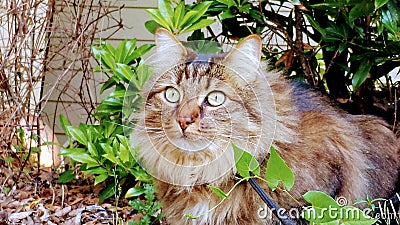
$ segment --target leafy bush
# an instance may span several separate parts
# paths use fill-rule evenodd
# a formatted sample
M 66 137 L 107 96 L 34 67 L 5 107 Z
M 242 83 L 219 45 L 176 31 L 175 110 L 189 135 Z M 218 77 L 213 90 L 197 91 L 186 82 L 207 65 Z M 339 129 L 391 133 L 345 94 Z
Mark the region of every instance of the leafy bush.
M 69 148 L 63 149 L 61 154 L 68 157 L 74 161 L 79 163 L 79 171 L 83 171 L 86 174 L 93 174 L 95 177 L 95 185 L 106 181 L 106 185 L 100 196 L 99 201 L 101 202 L 106 199 L 113 196 L 118 200 L 120 195 L 126 192 L 130 193 L 133 190 L 126 190 L 130 187 L 136 186 L 145 188 L 146 206 L 133 208 L 144 215 L 142 224 L 148 224 L 149 218 L 159 208 L 155 200 L 153 190 L 151 186 L 145 184 L 151 184 L 151 178 L 138 164 L 133 156 L 133 150 L 129 144 L 128 138 L 125 134 L 130 126 L 126 126 L 122 118 L 130 114 L 139 108 L 141 102 L 141 98 L 140 94 L 142 87 L 148 78 L 145 73 L 139 72 L 142 67 L 140 63 L 140 57 L 151 49 L 152 45 L 143 45 L 137 48 L 135 39 L 127 41 L 123 41 L 115 50 L 110 44 L 103 42 L 98 46 L 92 46 L 93 56 L 99 61 L 100 66 L 95 69 L 111 75 L 101 88 L 101 92 L 111 89 L 112 91 L 101 103 L 96 109 L 94 116 L 97 120 L 97 124 L 81 124 L 77 127 L 71 126 L 69 122 L 64 116 L 60 116 L 60 121 L 69 141 Z M 58 181 L 62 183 L 68 182 L 75 178 L 74 170 L 67 170 L 60 177 Z M 129 107 L 123 107 L 124 104 L 129 104 Z M 133 206 L 138 206 L 138 203 L 132 203 Z

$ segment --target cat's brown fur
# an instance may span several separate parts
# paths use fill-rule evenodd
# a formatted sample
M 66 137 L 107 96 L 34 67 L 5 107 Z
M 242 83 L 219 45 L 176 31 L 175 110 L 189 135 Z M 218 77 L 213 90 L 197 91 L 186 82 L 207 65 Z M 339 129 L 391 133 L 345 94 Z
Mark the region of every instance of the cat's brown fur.
M 301 196 L 309 190 L 321 190 L 333 196 L 344 196 L 350 201 L 357 199 L 365 199 L 368 193 L 371 197 L 386 197 L 393 190 L 399 165 L 399 145 L 394 135 L 384 122 L 374 116 L 355 116 L 347 114 L 329 104 L 324 98 L 313 92 L 300 88 L 295 88 L 278 74 L 266 72 L 265 65 L 260 61 L 261 51 L 261 40 L 256 34 L 246 38 L 235 49 L 224 55 L 201 59 L 192 51 L 183 47 L 179 41 L 166 30 L 159 29 L 156 34 L 156 53 L 150 60 L 154 73 L 152 78 L 144 89 L 144 104 L 132 140 L 140 146 L 140 161 L 146 169 L 156 177 L 158 195 L 169 223 L 174 225 L 181 224 L 265 224 L 266 220 L 259 219 L 258 212 L 264 205 L 254 190 L 247 184 L 239 185 L 222 205 L 205 216 L 195 220 L 185 218 L 183 213 L 198 214 L 203 213 L 218 203 L 220 199 L 206 185 L 211 184 L 227 191 L 233 186 L 235 170 L 231 142 L 249 151 L 263 164 L 269 153 L 269 147 L 272 143 L 295 174 L 295 184 L 290 193 L 302 203 Z M 213 90 L 223 91 L 227 97 L 222 106 L 213 107 L 204 103 L 205 96 Z M 267 191 L 278 205 L 288 210 L 298 206 L 293 200 L 283 193 Z M 180 93 L 180 100 L 176 103 L 167 102 L 165 92 L 168 87 L 175 87 Z M 185 129 L 181 128 L 182 118 L 192 118 Z

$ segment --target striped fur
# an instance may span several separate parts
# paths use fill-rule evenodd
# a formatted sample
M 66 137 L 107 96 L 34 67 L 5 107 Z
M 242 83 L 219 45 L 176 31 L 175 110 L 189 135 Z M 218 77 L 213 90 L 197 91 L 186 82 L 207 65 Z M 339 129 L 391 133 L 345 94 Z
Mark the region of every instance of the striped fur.
M 184 217 L 184 213 L 199 214 L 208 210 L 218 203 L 219 199 L 206 185 L 210 184 L 227 191 L 233 186 L 235 170 L 231 142 L 251 152 L 259 161 L 264 163 L 269 154 L 269 148 L 272 143 L 294 172 L 296 179 L 291 194 L 302 203 L 301 197 L 307 190 L 321 190 L 333 196 L 343 196 L 349 200 L 364 199 L 368 193 L 372 197 L 386 197 L 393 189 L 399 166 L 399 144 L 391 131 L 383 121 L 371 116 L 351 116 L 330 105 L 327 100 L 315 93 L 291 85 L 277 73 L 266 72 L 266 65 L 260 61 L 261 51 L 261 39 L 255 35 L 250 36 L 244 40 L 234 49 L 227 54 L 208 57 L 196 55 L 193 51 L 187 49 L 168 31 L 159 28 L 156 34 L 157 50 L 149 61 L 153 68 L 154 74 L 143 91 L 144 103 L 132 140 L 139 148 L 139 161 L 156 179 L 158 197 L 161 201 L 169 223 L 174 225 L 181 224 L 258 224 L 273 223 L 259 218 L 257 212 L 264 204 L 248 184 L 239 185 L 222 205 L 215 210 L 196 220 L 191 220 Z M 204 104 L 207 94 L 215 90 L 222 91 L 226 96 L 225 102 L 220 107 L 214 107 Z M 283 208 L 298 207 L 285 193 L 268 191 L 272 198 Z M 177 114 L 183 109 L 196 115 L 194 122 L 183 131 L 179 126 Z M 165 98 L 165 90 L 169 87 L 174 87 L 179 91 L 181 99 L 178 103 L 170 103 Z M 308 98 L 313 104 L 305 108 L 303 98 Z

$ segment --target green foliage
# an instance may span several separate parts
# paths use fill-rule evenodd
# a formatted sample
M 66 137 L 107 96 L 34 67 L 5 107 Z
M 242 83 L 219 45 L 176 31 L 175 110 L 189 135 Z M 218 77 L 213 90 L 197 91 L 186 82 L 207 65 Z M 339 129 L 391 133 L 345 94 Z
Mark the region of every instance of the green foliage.
M 279 155 L 272 145 L 270 151 L 270 156 L 267 163 L 266 172 L 266 179 L 268 182 L 269 186 L 271 190 L 275 190 L 278 186 L 280 181 L 284 185 L 285 189 L 289 191 L 293 187 L 295 178 L 293 173 L 286 163 Z
M 280 156 L 275 149 L 271 145 L 270 152 L 270 156 L 267 162 L 266 172 L 266 178 L 264 179 L 260 177 L 260 166 L 255 158 L 249 153 L 233 144 L 232 145 L 235 156 L 236 168 L 238 172 L 243 178 L 236 183 L 234 187 L 227 193 L 216 187 L 208 186 L 221 200 L 219 204 L 208 211 L 200 215 L 186 215 L 188 218 L 195 219 L 200 217 L 213 210 L 221 204 L 230 194 L 238 184 L 251 178 L 259 179 L 267 183 L 272 191 L 283 191 L 290 196 L 293 200 L 297 202 L 288 191 L 294 186 L 294 175 L 292 171 Z M 365 212 L 353 206 L 342 206 L 330 196 L 320 191 L 308 191 L 303 197 L 305 201 L 311 204 L 310 206 L 304 208 L 301 215 L 304 219 L 315 225 L 320 224 L 339 224 L 343 225 L 358 224 L 369 225 L 373 224 L 378 220 L 365 214 Z M 368 205 L 374 205 L 372 203 L 381 199 L 371 200 L 367 197 L 367 201 L 358 201 L 358 203 L 368 203 Z M 280 189 L 278 185 L 281 181 L 283 185 L 283 189 Z
M 382 198 L 371 199 L 369 195 L 367 195 L 366 200 L 361 200 L 355 201 L 354 205 L 361 204 L 365 204 L 373 211 L 375 211 L 376 207 L 375 203 L 378 202 L 383 201 L 387 201 L 386 199 Z
M 14 162 L 15 159 L 12 157 L 6 157 L 4 160 L 7 164 L 12 164 L 10 163 Z
M 61 114 L 60 119 L 61 125 L 65 132 L 70 144 L 68 148 L 62 149 L 61 154 L 68 157 L 80 165 L 80 171 L 83 171 L 85 175 L 91 174 L 95 176 L 94 185 L 105 182 L 107 183 L 99 198 L 100 202 L 110 197 L 118 195 L 119 190 L 127 190 L 127 186 L 144 183 L 151 183 L 151 178 L 138 164 L 132 154 L 128 138 L 125 134 L 128 134 L 130 125 L 124 123 L 123 118 L 139 108 L 141 101 L 140 93 L 144 84 L 149 77 L 149 74 L 142 71 L 145 67 L 140 64 L 140 57 L 151 49 L 152 45 L 143 45 L 139 47 L 136 46 L 136 39 L 122 41 L 116 48 L 112 47 L 109 43 L 101 42 L 99 46 L 92 46 L 93 56 L 99 61 L 100 65 L 96 70 L 106 73 L 111 75 L 101 88 L 101 92 L 110 91 L 109 96 L 102 100 L 101 104 L 97 107 L 94 115 L 98 122 L 95 124 L 81 124 L 77 127 L 71 126 L 69 121 Z M 60 175 L 59 183 L 66 183 L 74 179 L 75 175 L 73 170 L 69 170 Z M 124 110 L 124 104 L 128 104 L 128 110 Z
M 133 188 L 135 193 L 132 197 L 143 196 L 144 196 L 144 200 L 138 199 L 132 200 L 128 203 L 132 208 L 142 215 L 142 217 L 140 221 L 130 221 L 129 224 L 132 225 L 146 225 L 153 224 L 161 219 L 164 215 L 160 212 L 161 208 L 161 204 L 160 203 L 155 201 L 155 191 L 154 187 L 150 185 L 145 185 L 147 186 L 137 187 Z
M 366 214 L 360 209 L 353 206 L 340 206 L 333 198 L 322 192 L 318 191 L 310 191 L 303 195 L 303 197 L 307 202 L 311 204 L 311 207 L 307 207 L 303 212 L 303 217 L 307 220 L 314 224 L 337 224 L 348 225 L 352 224 L 369 225 L 377 223 L 377 219 L 373 218 Z
M 253 174 L 259 176 L 260 176 L 260 166 L 257 160 L 249 153 L 238 147 L 234 144 L 232 142 L 232 147 L 234 151 L 234 155 L 236 166 L 237 171 L 241 177 L 249 177 L 253 175 Z
M 76 174 L 74 174 L 74 170 L 68 170 L 64 172 L 58 177 L 58 180 L 57 178 L 58 183 L 68 183 L 72 181 L 72 180 L 76 178 Z
M 153 20 L 147 21 L 145 24 L 146 28 L 152 33 L 154 33 L 157 27 L 163 27 L 175 34 L 178 34 L 190 32 L 204 28 L 210 25 L 216 21 L 214 20 L 205 18 L 205 14 L 212 2 L 210 1 L 206 1 L 191 5 L 185 5 L 185 2 L 182 0 L 178 2 L 175 8 L 170 0 L 158 0 L 158 9 L 147 9 L 147 12 L 152 16 Z

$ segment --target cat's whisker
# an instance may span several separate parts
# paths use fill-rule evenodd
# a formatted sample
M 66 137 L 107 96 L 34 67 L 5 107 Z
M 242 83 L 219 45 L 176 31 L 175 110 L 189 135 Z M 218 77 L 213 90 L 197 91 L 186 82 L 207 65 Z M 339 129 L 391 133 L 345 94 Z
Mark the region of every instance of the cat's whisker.
M 230 139 L 229 140 L 225 139 L 221 139 L 222 141 L 229 142 L 233 142 L 230 140 L 234 139 L 232 140 L 237 140 L 242 142 L 251 144 L 255 146 L 259 145 L 258 144 L 251 141 L 247 139 L 235 137 L 236 136 L 226 136 Z

